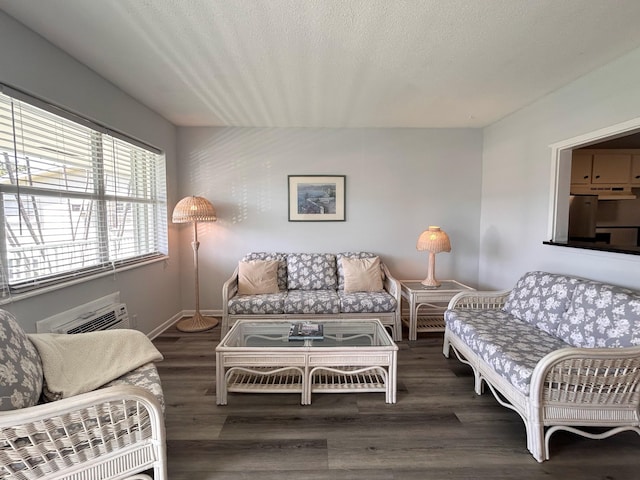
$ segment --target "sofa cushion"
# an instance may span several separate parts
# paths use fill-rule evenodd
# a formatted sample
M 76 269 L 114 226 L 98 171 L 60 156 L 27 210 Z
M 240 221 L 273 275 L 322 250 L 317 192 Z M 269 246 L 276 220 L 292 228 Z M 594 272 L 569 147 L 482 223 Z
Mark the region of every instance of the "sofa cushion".
M 561 340 L 542 331 L 530 324 L 519 320 L 505 311 L 489 309 L 485 310 L 468 310 L 447 310 L 444 315 L 447 328 L 457 336 L 475 353 L 491 366 L 495 371 L 507 380 L 524 395 L 528 396 L 531 377 L 537 364 L 545 355 L 561 348 L 566 348 L 570 346 Z
M 357 259 L 374 258 L 378 256 L 374 253 L 368 252 L 341 252 L 336 255 L 336 261 L 338 280 L 338 289 L 343 291 L 345 284 L 345 278 L 344 271 L 342 263 L 343 258 Z M 380 264 L 381 276 L 384 281 L 384 273 Z
M 335 290 L 290 290 L 288 293 L 284 303 L 284 312 L 287 314 L 337 314 L 340 310 L 340 304 L 338 296 Z
M 248 261 L 240 261 L 238 267 L 238 294 L 243 295 L 278 293 L 279 289 L 278 290 L 277 272 L 279 264 L 278 260 L 252 260 Z
M 332 254 L 308 253 L 292 253 L 287 255 L 288 290 L 335 290 L 337 286 L 336 269 L 336 256 Z
M 139 367 L 101 386 L 100 388 L 105 388 L 117 385 L 129 385 L 141 387 L 152 393 L 158 400 L 164 411 L 165 407 L 165 404 L 163 392 L 160 379 L 156 365 L 152 361 Z
M 280 292 L 273 294 L 245 295 L 237 295 L 231 298 L 228 302 L 228 313 L 233 315 L 270 314 L 280 314 L 284 313 L 284 302 L 287 296 L 287 292 Z
M 517 283 L 510 293 L 504 305 L 503 310 L 521 320 L 535 326 L 549 334 L 556 336 L 559 323 L 563 315 L 567 310 L 577 284 L 582 283 L 580 279 L 573 277 L 543 272 L 535 271 L 526 273 Z
M 397 301 L 393 296 L 386 292 L 352 292 L 338 291 L 341 313 L 385 313 L 396 311 Z
M 36 349 L 15 319 L 10 313 L 4 310 L 0 310 L 0 411 L 5 411 L 33 406 L 37 404 L 43 388 L 43 371 L 41 361 Z
M 378 292 L 383 291 L 383 284 L 379 257 L 363 258 L 351 258 L 343 257 L 340 261 L 342 265 L 342 269 L 344 273 L 344 292 Z
M 620 287 L 589 281 L 577 286 L 573 299 L 565 316 L 560 323 L 558 330 L 558 336 L 568 343 L 576 347 L 602 348 L 607 347 L 627 347 L 640 345 L 640 294 Z
M 260 260 L 274 260 L 278 261 L 277 280 L 278 278 L 278 290 L 281 291 L 287 290 L 287 254 L 283 253 L 263 252 L 252 252 L 245 255 L 242 259 L 242 261 Z

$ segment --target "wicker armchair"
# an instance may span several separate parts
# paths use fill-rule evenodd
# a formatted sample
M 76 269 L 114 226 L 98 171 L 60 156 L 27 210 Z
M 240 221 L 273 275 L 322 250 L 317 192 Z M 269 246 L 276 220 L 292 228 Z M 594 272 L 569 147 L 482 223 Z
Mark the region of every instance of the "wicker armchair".
M 40 394 L 37 390 L 42 384 L 38 353 L 12 316 L 0 309 L 0 411 L 0 455 L 0 478 L 4 480 L 57 479 L 91 480 L 96 479 L 150 479 L 151 469 L 155 480 L 166 480 L 166 454 L 163 410 L 159 380 L 155 366 L 151 362 L 96 390 L 47 403 L 40 403 Z M 153 388 L 148 387 L 157 380 Z

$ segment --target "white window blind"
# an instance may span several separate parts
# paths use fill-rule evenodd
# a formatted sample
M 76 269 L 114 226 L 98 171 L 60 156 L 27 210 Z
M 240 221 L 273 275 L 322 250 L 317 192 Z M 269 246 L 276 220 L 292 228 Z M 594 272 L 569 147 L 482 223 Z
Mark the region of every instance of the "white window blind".
M 0 97 L 0 210 L 3 216 L 0 238 L 2 276 L 0 286 L 4 294 L 19 293 L 165 255 L 167 250 L 167 228 L 164 160 L 159 151 L 84 119 L 29 98 L 4 87 Z

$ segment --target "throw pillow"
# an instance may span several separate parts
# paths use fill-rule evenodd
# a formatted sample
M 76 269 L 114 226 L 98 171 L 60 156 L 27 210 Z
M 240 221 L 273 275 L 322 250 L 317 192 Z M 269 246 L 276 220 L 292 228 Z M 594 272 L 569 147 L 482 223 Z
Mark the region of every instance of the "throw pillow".
M 383 290 L 382 276 L 379 257 L 367 258 L 345 258 L 342 258 L 342 265 L 344 272 L 345 283 L 344 292 L 378 292 Z
M 43 387 L 43 371 L 40 357 L 36 349 L 15 319 L 9 312 L 0 309 L 0 412 L 33 406 L 38 403 Z
M 275 260 L 270 261 L 264 260 L 253 260 L 249 261 L 243 261 L 239 262 L 238 280 L 238 293 L 242 295 L 268 294 L 273 293 L 278 293 L 277 271 L 279 262 Z

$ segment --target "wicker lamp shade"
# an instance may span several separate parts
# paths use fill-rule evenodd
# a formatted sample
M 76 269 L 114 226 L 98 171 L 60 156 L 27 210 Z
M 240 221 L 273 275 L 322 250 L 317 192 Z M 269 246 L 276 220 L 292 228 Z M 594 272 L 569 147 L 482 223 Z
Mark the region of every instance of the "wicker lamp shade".
M 173 223 L 193 223 L 193 240 L 192 244 L 194 259 L 195 281 L 195 309 L 193 317 L 184 319 L 175 324 L 177 329 L 184 332 L 197 332 L 207 330 L 215 327 L 218 323 L 217 319 L 203 316 L 200 312 L 199 307 L 199 286 L 198 263 L 198 254 L 199 244 L 197 236 L 197 222 L 213 222 L 217 220 L 216 211 L 212 204 L 206 198 L 195 196 L 188 196 L 179 201 L 174 208 L 172 216 Z
M 172 223 L 213 222 L 217 220 L 216 211 L 212 204 L 206 198 L 195 196 L 188 196 L 179 201 L 175 207 L 172 216 Z
M 429 226 L 428 230 L 423 231 L 419 237 L 415 248 L 420 251 L 429 251 L 429 261 L 427 278 L 421 282 L 424 286 L 436 288 L 440 286 L 440 282 L 437 281 L 435 277 L 435 254 L 443 252 L 451 252 L 451 246 L 449 236 L 437 226 Z

